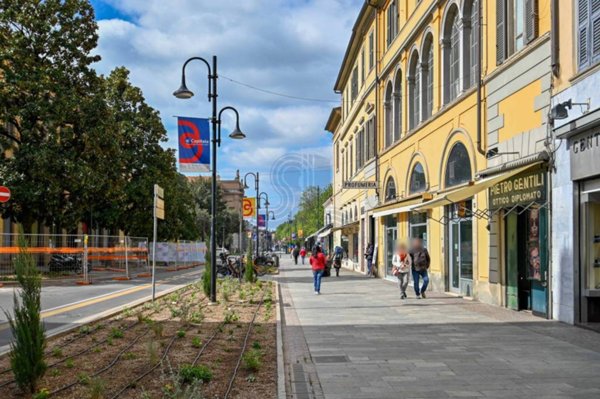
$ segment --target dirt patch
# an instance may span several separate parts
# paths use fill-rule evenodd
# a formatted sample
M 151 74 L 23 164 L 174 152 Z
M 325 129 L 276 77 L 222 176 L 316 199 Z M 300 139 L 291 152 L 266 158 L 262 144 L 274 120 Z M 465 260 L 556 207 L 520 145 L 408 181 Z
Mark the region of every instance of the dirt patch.
M 229 398 L 275 398 L 277 390 L 275 295 L 273 283 L 240 284 L 234 279 L 219 280 L 219 303 L 211 306 L 199 285 L 192 285 L 170 294 L 153 303 L 147 303 L 125 311 L 112 318 L 84 326 L 79 330 L 49 341 L 45 357 L 49 367 L 40 385 L 49 397 L 76 399 L 87 398 L 224 398 L 227 392 Z M 0 359 L 0 398 L 27 398 L 12 381 L 13 375 L 9 368 L 8 355 Z M 249 358 L 252 368 L 247 365 L 241 358 Z M 184 370 L 189 372 L 187 378 L 183 378 Z

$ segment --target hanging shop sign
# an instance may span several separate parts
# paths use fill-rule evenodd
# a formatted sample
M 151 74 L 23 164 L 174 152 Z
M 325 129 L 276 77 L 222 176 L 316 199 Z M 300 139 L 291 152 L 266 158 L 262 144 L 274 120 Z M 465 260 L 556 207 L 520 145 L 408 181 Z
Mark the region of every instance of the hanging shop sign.
M 572 179 L 578 180 L 594 176 L 600 173 L 600 130 L 596 129 L 587 131 L 569 138 L 568 142 L 570 154 Z
M 546 202 L 546 173 L 543 169 L 535 168 L 512 177 L 496 184 L 489 189 L 489 199 L 490 209 L 509 208 L 518 205 L 526 205 L 534 202 L 542 204 Z
M 343 184 L 343 189 L 377 189 L 377 182 L 373 181 L 345 181 Z

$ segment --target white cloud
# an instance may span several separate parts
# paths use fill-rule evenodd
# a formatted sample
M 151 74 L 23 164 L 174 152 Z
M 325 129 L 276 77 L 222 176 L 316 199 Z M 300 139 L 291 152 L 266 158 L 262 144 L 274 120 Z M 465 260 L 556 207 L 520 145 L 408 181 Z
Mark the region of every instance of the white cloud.
M 224 174 L 237 170 L 258 170 L 269 176 L 272 163 L 286 154 L 297 152 L 318 152 L 321 157 L 319 162 L 331 165 L 331 136 L 323 130 L 331 108 L 338 103 L 306 102 L 279 97 L 252 90 L 228 81 L 226 77 L 266 89 L 296 96 L 337 100 L 333 87 L 354 22 L 363 0 L 169 0 L 102 0 L 128 17 L 128 21 L 113 19 L 99 21 L 100 37 L 98 53 L 104 58 L 98 66 L 100 72 L 107 73 L 115 67 L 123 65 L 130 69 L 132 82 L 142 88 L 148 102 L 160 111 L 170 135 L 169 146 L 176 145 L 174 115 L 209 116 L 211 107 L 206 98 L 206 68 L 198 63 L 188 68 L 188 84 L 197 95 L 189 101 L 176 100 L 171 94 L 179 85 L 182 62 L 190 56 L 201 56 L 208 59 L 215 53 L 219 58 L 219 106 L 232 105 L 240 111 L 240 125 L 249 138 L 240 143 L 224 139 L 219 162 L 223 178 L 233 177 Z M 224 131 L 233 125 L 232 115 L 225 114 Z M 267 178 L 265 183 L 268 190 L 271 180 Z

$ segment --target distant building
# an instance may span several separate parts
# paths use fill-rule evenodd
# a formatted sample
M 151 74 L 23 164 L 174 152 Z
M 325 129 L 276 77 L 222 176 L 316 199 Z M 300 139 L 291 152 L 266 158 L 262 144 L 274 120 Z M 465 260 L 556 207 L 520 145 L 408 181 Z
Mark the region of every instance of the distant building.
M 242 200 L 244 196 L 244 186 L 239 174 L 239 169 L 236 173 L 236 177 L 232 180 L 222 180 L 219 176 L 217 183 L 222 192 L 223 199 L 229 209 L 230 209 L 241 215 L 242 209 Z M 212 178 L 209 176 L 187 176 L 188 180 L 191 182 L 201 179 L 208 181 Z

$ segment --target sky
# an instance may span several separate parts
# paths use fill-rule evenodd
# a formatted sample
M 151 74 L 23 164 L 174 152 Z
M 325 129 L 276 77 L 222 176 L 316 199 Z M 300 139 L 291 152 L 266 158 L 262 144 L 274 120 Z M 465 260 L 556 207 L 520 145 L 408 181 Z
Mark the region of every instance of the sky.
M 207 69 L 202 63 L 190 64 L 186 70 L 187 85 L 196 94 L 191 100 L 178 100 L 171 93 L 180 86 L 182 64 L 188 57 L 197 56 L 210 60 L 213 54 L 218 56 L 219 88 L 219 107 L 234 106 L 240 113 L 240 126 L 248 139 L 232 141 L 227 136 L 234 123 L 234 114 L 227 112 L 223 114 L 223 141 L 218 153 L 218 173 L 224 179 L 234 178 L 238 168 L 243 177 L 247 172 L 260 172 L 260 189 L 268 194 L 276 219 L 269 228 L 287 220 L 291 211 L 295 212 L 302 189 L 310 185 L 327 186 L 332 180 L 332 159 L 331 134 L 323 130 L 331 109 L 340 105 L 340 97 L 333 88 L 362 0 L 92 0 L 99 26 L 99 44 L 97 52 L 103 59 L 95 66 L 100 73 L 107 74 L 116 67 L 124 66 L 131 70 L 131 82 L 143 90 L 148 103 L 160 111 L 163 122 L 169 134 L 167 146 L 176 148 L 176 116 L 210 117 L 212 107 L 207 100 Z M 247 86 L 309 100 L 294 99 L 265 93 Z M 249 177 L 249 186 L 254 189 L 253 179 Z

